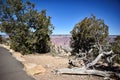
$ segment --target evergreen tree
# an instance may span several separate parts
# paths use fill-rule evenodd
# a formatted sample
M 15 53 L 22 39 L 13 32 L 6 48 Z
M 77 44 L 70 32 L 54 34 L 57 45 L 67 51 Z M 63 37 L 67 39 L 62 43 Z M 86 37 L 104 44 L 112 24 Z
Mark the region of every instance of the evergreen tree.
M 24 2 L 21 0 L 4 0 L 6 1 L 0 0 L 0 30 L 8 34 L 10 38 L 10 47 L 15 50 L 18 51 L 22 52 L 23 54 L 27 53 L 40 52 L 47 52 L 51 50 L 49 50 L 50 44 L 50 40 L 49 35 L 52 33 L 53 27 L 50 21 L 50 17 L 48 16 L 46 16 L 46 11 L 44 10 L 40 11 L 42 12 L 37 12 L 34 8 L 35 5 L 29 1 Z
M 81 52 L 79 51 L 86 53 L 88 53 L 90 49 L 91 49 L 96 46 L 96 47 L 101 48 L 99 47 L 106 49 L 105 45 L 109 44 L 108 43 L 108 27 L 105 23 L 104 25 L 104 21 L 100 19 L 95 19 L 97 18 L 93 15 L 89 18 L 85 17 L 87 18 L 85 18 L 80 22 L 76 24 L 74 28 L 71 32 L 72 36 L 71 41 L 71 48 L 73 49 L 72 52 L 73 55 L 77 55 L 75 54 Z M 98 49 L 94 49 L 94 51 L 98 51 Z
M 35 31 L 31 31 L 32 36 L 30 37 L 35 39 L 33 40 L 35 41 L 30 41 L 31 43 L 34 47 L 34 51 L 37 52 L 42 53 L 40 52 L 44 53 L 43 52 L 45 53 L 50 51 L 50 36 L 52 33 L 53 28 L 54 30 L 53 26 L 50 21 L 51 17 L 50 16 L 46 16 L 46 10 L 42 10 L 41 12 L 35 14 L 37 17 L 31 19 L 29 23 L 29 27 L 30 25 L 32 30 L 33 29 Z
M 0 34 L 0 43 L 2 43 L 2 36 Z
M 120 63 L 120 36 L 118 36 L 114 39 L 116 40 L 112 43 L 111 42 L 113 52 L 118 55 L 115 57 L 115 61 L 118 63 Z

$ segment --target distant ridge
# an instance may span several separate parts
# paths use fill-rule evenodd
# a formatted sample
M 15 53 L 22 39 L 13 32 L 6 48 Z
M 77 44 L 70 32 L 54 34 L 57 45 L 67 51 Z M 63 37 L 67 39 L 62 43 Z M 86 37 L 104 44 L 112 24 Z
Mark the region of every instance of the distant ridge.
M 60 46 L 64 46 L 62 45 L 66 46 L 70 46 L 70 39 L 71 35 L 69 34 L 52 34 L 54 35 L 50 35 L 51 40 L 53 44 Z M 120 35 L 109 35 L 109 42 L 111 43 L 115 41 L 113 40 L 117 37 L 115 36 L 120 36 Z M 5 34 L 1 34 L 0 35 L 2 35 L 3 38 L 9 38 L 9 36 Z
M 65 46 L 70 47 L 70 39 L 71 35 L 67 34 L 55 34 L 50 36 L 51 38 L 51 42 L 56 45 L 59 46 Z M 120 36 L 120 35 L 109 35 L 109 42 L 111 43 L 115 41 L 113 40 L 117 37 L 115 36 Z
M 50 36 L 72 36 L 69 34 L 53 34 Z
M 71 36 L 71 34 L 53 34 L 50 36 Z M 108 35 L 111 36 L 120 36 L 120 35 Z
M 51 34 L 53 35 L 49 35 L 52 36 L 72 36 L 69 34 Z M 109 35 L 109 37 L 113 37 L 120 36 L 120 35 Z

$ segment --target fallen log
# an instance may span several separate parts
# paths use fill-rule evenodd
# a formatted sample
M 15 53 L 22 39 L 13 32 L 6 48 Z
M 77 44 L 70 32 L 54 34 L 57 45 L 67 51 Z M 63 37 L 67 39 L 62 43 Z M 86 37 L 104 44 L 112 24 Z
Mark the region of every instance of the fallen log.
M 88 70 L 84 68 L 71 68 L 73 69 L 67 68 L 63 68 L 65 69 L 59 69 L 54 71 L 58 74 L 65 74 L 78 75 L 96 75 L 104 77 L 110 77 L 112 75 L 110 74 L 112 73 L 103 71 L 93 70 Z

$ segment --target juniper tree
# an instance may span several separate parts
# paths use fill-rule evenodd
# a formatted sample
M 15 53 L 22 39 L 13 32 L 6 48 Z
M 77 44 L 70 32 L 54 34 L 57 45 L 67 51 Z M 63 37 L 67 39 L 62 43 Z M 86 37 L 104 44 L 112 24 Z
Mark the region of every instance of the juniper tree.
M 37 13 L 36 12 L 36 17 L 31 19 L 29 24 L 34 31 L 32 33 L 31 31 L 32 37 L 33 39 L 34 37 L 34 39 L 31 44 L 34 45 L 34 51 L 37 52 L 42 53 L 40 52 L 45 53 L 50 51 L 50 43 L 51 45 L 50 40 L 50 35 L 52 34 L 52 30 L 54 29 L 52 24 L 51 23 L 50 19 L 52 18 L 50 16 L 46 16 L 46 10 L 42 10 L 41 12 Z
M 0 34 L 0 43 L 2 43 L 2 36 Z
M 120 63 L 120 36 L 118 36 L 114 39 L 116 40 L 112 43 L 111 42 L 113 52 L 118 55 L 115 57 L 115 62 Z
M 92 16 L 88 18 L 89 17 L 84 18 L 81 22 L 77 23 L 74 28 L 71 32 L 72 36 L 71 41 L 71 47 L 73 50 L 72 49 L 72 54 L 75 55 L 81 52 L 84 53 L 88 53 L 86 54 L 90 56 L 94 57 L 92 56 L 97 56 L 99 51 L 104 50 L 102 49 L 106 50 L 107 49 L 108 41 L 108 27 L 104 22 L 102 19 L 97 19 L 93 14 Z M 94 54 L 88 54 L 91 49 L 95 49 L 93 50 Z
M 108 27 L 104 22 L 102 19 L 97 19 L 93 14 L 92 16 L 88 18 L 89 17 L 84 18 L 81 22 L 77 23 L 71 33 L 72 34 L 71 41 L 71 46 L 73 50 L 72 52 L 74 56 L 75 54 L 75 60 L 69 60 L 69 62 L 70 66 L 77 67 L 79 68 L 68 69 L 68 68 L 57 70 L 57 72 L 61 73 L 76 74 L 93 74 L 98 75 L 98 74 L 106 77 L 107 74 L 107 78 L 108 77 L 112 75 L 108 73 L 103 71 L 96 70 L 97 68 L 95 67 L 100 67 L 102 65 L 98 63 L 99 61 L 104 63 L 105 62 L 109 65 L 107 66 L 112 66 L 113 58 L 116 56 L 111 49 L 108 40 Z M 80 62 L 82 59 L 83 63 L 81 64 Z M 96 65 L 97 63 L 97 66 Z
M 43 11 L 39 12 L 36 10 L 34 8 L 35 5 L 29 1 L 15 0 L 4 0 L 6 1 L 0 0 L 0 28 L 2 32 L 4 32 L 8 34 L 10 38 L 10 47 L 15 50 L 24 53 L 41 52 L 48 52 L 50 40 L 49 36 L 52 32 L 53 27 L 50 21 L 50 17 L 46 15 L 46 11 L 42 10 Z

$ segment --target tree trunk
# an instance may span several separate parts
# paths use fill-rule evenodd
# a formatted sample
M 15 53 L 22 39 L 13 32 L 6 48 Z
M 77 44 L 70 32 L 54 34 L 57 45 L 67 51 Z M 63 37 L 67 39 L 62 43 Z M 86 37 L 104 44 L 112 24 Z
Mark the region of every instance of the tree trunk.
M 84 66 L 81 68 L 71 68 L 73 69 L 67 68 L 63 69 L 59 69 L 55 71 L 56 73 L 65 74 L 82 74 L 87 75 L 85 74 L 91 75 L 89 74 L 94 75 L 102 76 L 107 77 L 108 77 L 112 76 L 110 75 L 114 73 L 112 73 L 103 71 L 93 70 L 89 70 L 88 68 L 95 65 L 102 57 L 102 56 L 109 55 L 113 52 L 111 51 L 109 52 L 103 52 L 98 55 L 95 60 L 90 63 L 89 63 L 85 66 Z
M 95 65 L 104 55 L 109 55 L 113 52 L 111 51 L 109 52 L 103 52 L 98 55 L 95 59 L 95 60 L 90 63 L 89 62 L 86 66 L 86 68 L 88 68 Z
M 74 74 L 79 75 L 77 74 L 84 75 L 96 75 L 106 77 L 110 77 L 110 73 L 108 72 L 101 71 L 95 70 L 87 70 L 84 68 L 76 68 L 68 69 L 70 68 L 66 68 L 62 69 L 59 69 L 55 71 L 57 74 Z

